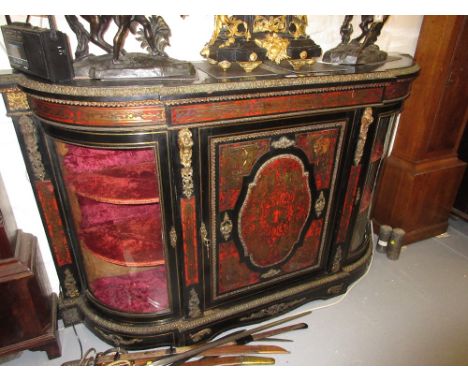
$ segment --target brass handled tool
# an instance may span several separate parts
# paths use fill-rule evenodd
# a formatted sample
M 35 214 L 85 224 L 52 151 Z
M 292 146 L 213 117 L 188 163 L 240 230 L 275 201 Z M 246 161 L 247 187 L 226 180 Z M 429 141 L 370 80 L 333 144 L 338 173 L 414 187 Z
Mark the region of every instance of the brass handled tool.
M 206 356 L 217 356 L 230 355 L 255 354 L 287 354 L 290 352 L 285 349 L 281 347 L 273 345 L 224 345 L 207 350 L 199 355 Z
M 211 357 L 203 358 L 199 360 L 183 362 L 180 366 L 250 366 L 271 365 L 275 365 L 275 359 L 267 357 L 247 356 L 238 356 L 234 357 Z
M 305 329 L 309 326 L 305 323 L 300 323 L 286 326 L 270 330 L 264 330 L 304 316 L 313 312 L 307 311 L 269 323 L 247 330 L 243 330 L 229 334 L 217 340 L 201 344 L 167 349 L 127 353 L 126 351 L 118 349 L 110 349 L 103 353 L 99 353 L 92 357 L 87 357 L 88 353 L 80 360 L 67 361 L 61 365 L 66 366 L 91 365 L 103 366 L 108 365 L 161 365 L 180 364 L 185 363 L 189 359 L 196 356 L 208 357 L 237 356 L 244 356 L 248 354 L 285 354 L 290 352 L 281 347 L 270 345 L 245 345 L 251 342 L 256 341 L 276 340 L 277 341 L 293 341 L 286 339 L 276 339 L 270 337 L 296 330 Z
M 83 360 L 75 360 L 64 363 L 63 366 L 74 366 L 92 364 L 98 366 L 103 366 L 111 364 L 115 365 L 117 362 L 128 363 L 136 366 L 145 365 L 149 362 L 153 362 L 166 356 L 175 354 L 179 354 L 191 349 L 192 347 L 187 346 L 170 349 L 157 350 L 128 353 L 120 353 L 96 355 L 95 359 L 87 358 L 83 364 Z M 210 349 L 200 354 L 200 356 L 208 357 L 231 356 L 236 355 L 259 354 L 289 354 L 287 350 L 281 347 L 273 345 L 225 345 Z
M 307 311 L 278 320 L 247 330 L 227 335 L 216 340 L 196 346 L 189 350 L 180 354 L 171 355 L 154 362 L 153 365 L 176 365 L 181 362 L 183 362 L 208 350 L 216 347 L 234 342 L 241 339 L 282 324 L 305 316 L 313 312 L 311 311 Z

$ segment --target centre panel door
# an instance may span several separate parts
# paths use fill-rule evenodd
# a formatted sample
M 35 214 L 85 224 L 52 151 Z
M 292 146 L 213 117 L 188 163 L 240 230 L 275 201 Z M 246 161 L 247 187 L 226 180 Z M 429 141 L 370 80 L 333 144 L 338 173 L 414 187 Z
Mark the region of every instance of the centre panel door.
M 285 121 L 259 125 L 242 125 L 219 128 L 200 129 L 200 144 L 206 148 L 201 164 L 203 189 L 208 191 L 203 197 L 203 219 L 208 229 L 209 241 L 205 258 L 205 286 L 208 306 L 218 305 L 227 299 L 236 298 L 255 289 L 259 290 L 299 275 L 324 269 L 326 261 L 324 251 L 339 164 L 341 158 L 343 139 L 348 119 L 310 123 L 287 124 Z

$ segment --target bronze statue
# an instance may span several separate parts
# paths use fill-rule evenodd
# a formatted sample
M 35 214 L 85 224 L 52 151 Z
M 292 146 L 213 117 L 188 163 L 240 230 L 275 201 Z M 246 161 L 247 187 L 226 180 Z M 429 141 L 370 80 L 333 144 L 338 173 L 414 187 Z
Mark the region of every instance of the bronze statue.
M 340 28 L 341 42 L 338 46 L 326 52 L 323 57 L 323 61 L 338 64 L 350 64 L 354 65 L 365 64 L 373 64 L 385 61 L 387 58 L 387 53 L 380 50 L 375 43 L 389 17 L 388 15 L 383 16 L 361 15 L 361 21 L 359 25 L 361 32 L 359 36 L 351 40 L 351 36 L 353 32 L 353 28 L 352 23 L 353 15 L 346 15 Z
M 170 30 L 161 16 L 153 16 L 148 20 L 147 16 L 139 15 L 86 15 L 80 16 L 90 24 L 90 33 L 85 29 L 76 16 L 67 14 L 66 19 L 72 30 L 77 35 L 78 45 L 74 56 L 77 60 L 81 59 L 89 55 L 89 42 L 93 43 L 108 53 L 112 53 L 114 62 L 118 61 L 121 54 L 125 54 L 123 48 L 128 31 L 137 34 L 136 25 L 140 25 L 143 27 L 140 39 L 148 47 L 151 54 L 155 55 L 166 56 L 163 49 L 169 44 Z M 119 28 L 113 39 L 113 45 L 111 45 L 104 40 L 104 35 L 112 20 Z
M 352 35 L 353 31 L 353 27 L 351 23 L 353 16 L 351 15 L 347 15 L 344 20 L 340 29 L 340 33 L 342 37 L 342 44 L 348 44 L 350 40 L 350 36 Z
M 143 15 L 82 15 L 82 19 L 89 23 L 89 32 L 75 15 L 67 15 L 65 17 L 70 27 L 75 34 L 78 42 L 75 54 L 75 74 L 79 77 L 102 78 L 168 77 L 190 77 L 194 75 L 194 69 L 191 63 L 170 59 L 164 51 L 169 44 L 170 28 L 161 16 L 152 16 L 148 18 Z M 128 32 L 132 33 L 149 54 L 137 53 L 126 53 L 124 46 Z M 104 35 L 113 21 L 119 29 L 114 36 L 112 45 L 105 41 Z M 89 46 L 90 42 L 104 50 L 106 54 L 97 57 L 89 54 Z

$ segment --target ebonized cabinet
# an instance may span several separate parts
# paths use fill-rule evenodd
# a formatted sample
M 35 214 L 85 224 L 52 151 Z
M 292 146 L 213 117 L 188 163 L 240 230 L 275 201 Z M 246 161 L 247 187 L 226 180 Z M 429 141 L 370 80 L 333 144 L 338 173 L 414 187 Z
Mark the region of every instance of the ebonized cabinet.
M 373 188 L 391 129 L 419 69 L 409 56 L 398 56 L 381 67 L 361 68 L 328 66 L 326 71 L 295 73 L 276 67 L 265 67 L 261 77 L 212 74 L 205 63 L 197 64 L 197 78 L 189 81 L 134 81 L 120 82 L 78 81 L 57 86 L 22 76 L 10 77 L 11 86 L 4 85 L 4 95 L 20 141 L 49 239 L 63 290 L 60 301 L 60 314 L 66 324 L 83 320 L 97 335 L 112 344 L 136 349 L 165 344 L 190 344 L 206 339 L 228 328 L 260 321 L 293 309 L 313 299 L 332 297 L 343 292 L 367 270 L 372 254 L 369 215 Z

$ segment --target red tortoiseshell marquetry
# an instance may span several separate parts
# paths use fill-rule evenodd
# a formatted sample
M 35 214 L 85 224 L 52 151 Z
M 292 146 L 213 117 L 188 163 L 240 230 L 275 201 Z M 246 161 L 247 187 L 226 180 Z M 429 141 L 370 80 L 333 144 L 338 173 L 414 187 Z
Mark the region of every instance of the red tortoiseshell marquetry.
M 219 244 L 218 253 L 219 260 L 218 279 L 218 292 L 221 294 L 248 286 L 256 284 L 261 281 L 259 272 L 253 272 L 246 264 L 241 261 L 239 252 L 235 244 L 231 241 Z
M 384 99 L 387 100 L 395 99 L 403 97 L 409 94 L 410 90 L 411 82 L 412 81 L 408 79 L 406 80 L 400 80 L 386 86 L 385 89 L 384 95 Z
M 287 273 L 292 272 L 311 267 L 317 263 L 319 250 L 320 240 L 321 235 L 323 226 L 323 220 L 321 219 L 319 220 L 313 220 L 304 238 L 303 244 L 295 253 L 294 257 L 294 261 L 287 262 L 282 266 L 282 270 Z
M 353 210 L 354 202 L 357 190 L 358 183 L 361 170 L 361 165 L 356 166 L 352 166 L 350 173 L 347 190 L 345 198 L 342 212 L 340 222 L 338 235 L 337 239 L 337 243 L 341 243 L 345 241 L 351 216 Z
M 226 145 L 221 145 L 219 151 L 219 166 L 225 176 L 219 177 L 219 209 L 222 211 L 233 209 L 237 201 L 242 185 L 243 177 L 249 175 L 254 165 L 262 155 L 269 151 L 270 147 L 270 139 L 261 139 L 253 141 L 233 143 Z
M 276 156 L 264 163 L 258 171 L 248 190 L 239 213 L 239 235 L 244 248 L 244 252 L 255 266 L 263 268 L 272 266 L 282 262 L 293 250 L 300 240 L 308 217 L 311 212 L 312 198 L 309 182 L 309 175 L 300 159 L 292 155 L 285 154 Z
M 327 108 L 349 106 L 380 102 L 383 95 L 383 87 L 374 87 L 358 89 L 334 91 L 295 95 L 239 100 L 175 106 L 171 109 L 171 118 L 173 124 L 181 124 L 214 121 L 220 118 L 224 119 L 228 119 L 266 115 L 289 112 L 297 112 L 322 108 Z
M 314 166 L 314 173 L 316 185 L 318 189 L 325 189 L 330 187 L 331 178 L 335 155 L 336 144 L 337 142 L 339 130 L 338 128 L 328 130 L 324 130 L 299 134 L 296 137 L 296 145 L 302 149 L 306 154 L 309 160 Z
M 65 232 L 59 212 L 57 202 L 54 193 L 54 188 L 51 181 L 36 181 L 35 186 L 36 190 L 46 224 L 46 228 L 50 239 L 54 256 L 57 264 L 61 267 L 72 263 L 72 258 L 69 246 L 67 241 Z
M 307 156 L 302 159 L 293 152 L 279 152 L 275 155 L 264 157 L 269 153 L 274 153 L 271 142 L 278 142 L 277 138 L 263 136 L 245 141 L 240 141 L 240 137 L 214 145 L 218 151 L 217 177 L 213 179 L 218 202 L 216 215 L 221 220 L 216 223 L 216 230 L 221 229 L 223 216 L 227 213 L 229 217 L 236 226 L 229 235 L 217 234 L 217 253 L 215 266 L 217 270 L 215 295 L 219 296 L 262 283 L 273 276 L 281 276 L 318 266 L 320 249 L 326 213 L 322 211 L 320 216 L 316 215 L 311 183 L 315 185 L 316 192 L 330 189 L 340 130 L 338 126 L 324 129 L 297 132 L 294 137 L 295 149 L 299 149 Z
M 222 294 L 249 286 L 257 284 L 262 281 L 261 274 L 253 271 L 241 260 L 239 252 L 234 242 L 230 241 L 219 244 L 218 254 L 219 258 L 218 293 Z M 321 219 L 312 222 L 304 238 L 303 244 L 295 253 L 293 258 L 277 268 L 280 275 L 287 274 L 309 268 L 317 264 L 318 260 L 320 242 L 323 226 L 323 220 Z
M 159 105 L 145 105 L 110 107 L 103 107 L 61 104 L 46 101 L 41 99 L 31 98 L 30 103 L 31 107 L 35 114 L 45 119 L 57 122 L 69 124 L 89 126 L 130 126 L 146 124 L 160 124 L 165 123 L 165 115 L 164 108 Z
M 181 209 L 183 242 L 185 278 L 186 285 L 192 285 L 198 283 L 199 279 L 198 272 L 198 262 L 197 239 L 196 209 L 195 206 L 195 198 L 193 197 L 188 199 L 182 198 L 180 202 Z

